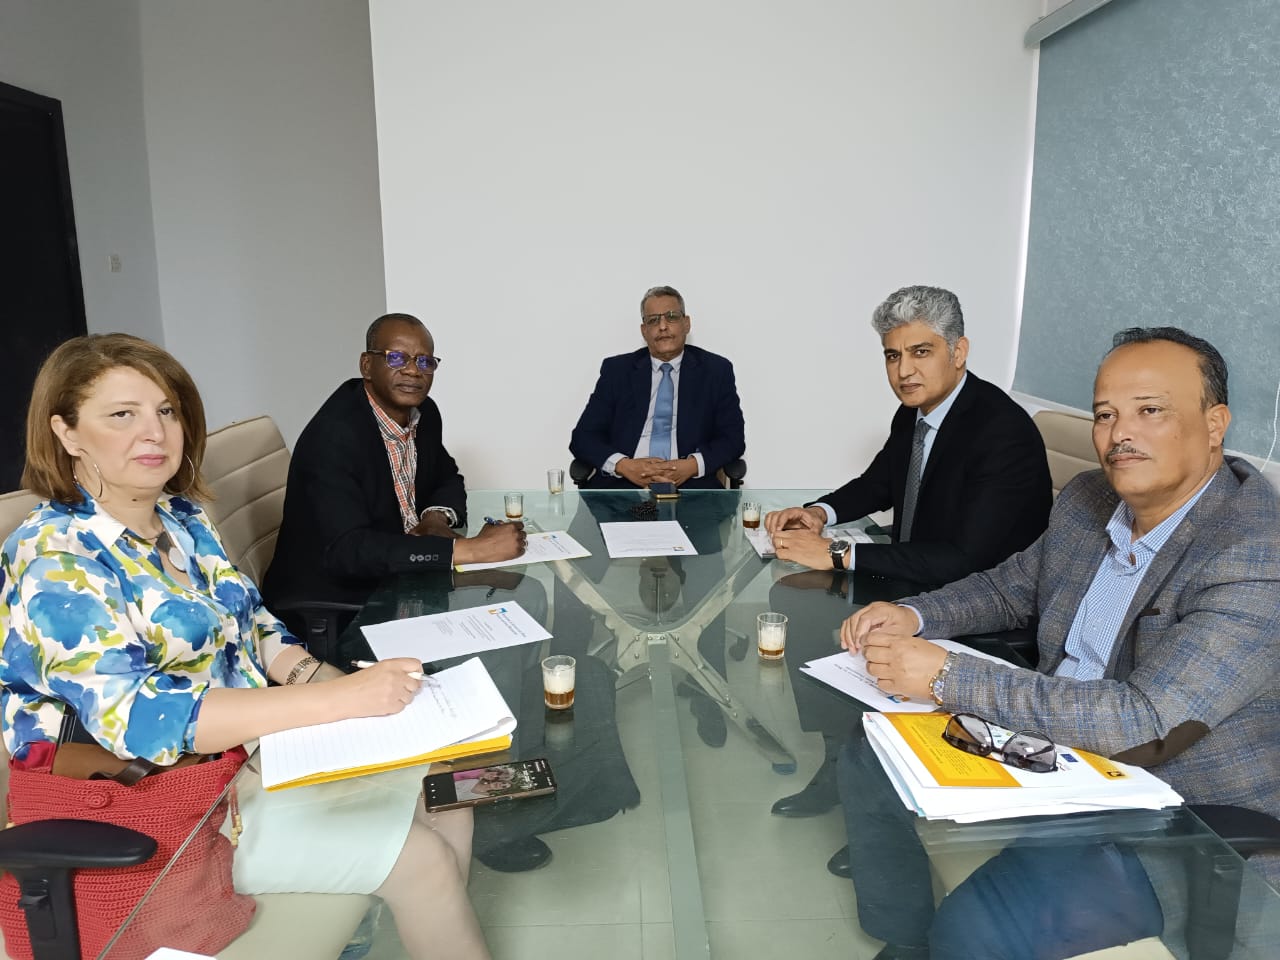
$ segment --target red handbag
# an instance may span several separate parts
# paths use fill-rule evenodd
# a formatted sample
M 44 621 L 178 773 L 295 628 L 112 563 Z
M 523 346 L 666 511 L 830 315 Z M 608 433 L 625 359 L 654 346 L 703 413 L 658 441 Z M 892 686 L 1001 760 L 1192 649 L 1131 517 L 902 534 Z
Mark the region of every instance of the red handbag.
M 238 747 L 210 760 L 148 776 L 129 787 L 109 779 L 83 780 L 51 774 L 52 751 L 44 763 L 11 765 L 8 800 L 11 823 L 64 818 L 109 822 L 145 833 L 157 842 L 157 851 L 149 861 L 127 868 L 78 870 L 72 875 L 83 959 L 97 957 L 154 883 L 156 888 L 111 951 L 111 960 L 140 960 L 163 946 L 204 954 L 216 954 L 249 927 L 256 905 L 252 897 L 235 893 L 232 882 L 233 842 L 219 832 L 231 808 L 233 831 L 239 831 L 233 792 L 201 823 L 246 759 L 246 751 Z M 13 875 L 0 877 L 0 924 L 9 954 L 16 960 L 32 960 L 25 915 L 18 905 L 19 890 Z M 161 875 L 188 836 L 191 842 L 161 879 Z

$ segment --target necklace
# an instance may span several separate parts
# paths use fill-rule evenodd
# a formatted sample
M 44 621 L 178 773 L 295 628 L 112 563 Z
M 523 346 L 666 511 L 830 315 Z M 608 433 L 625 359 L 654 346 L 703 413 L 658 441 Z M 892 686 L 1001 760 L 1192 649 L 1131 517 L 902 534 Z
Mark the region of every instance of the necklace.
M 181 547 L 173 540 L 167 529 L 162 528 L 159 534 L 153 537 L 138 537 L 144 542 L 152 546 L 154 551 L 160 554 L 162 558 L 167 558 L 174 569 L 185 572 L 187 567 L 187 558 Z

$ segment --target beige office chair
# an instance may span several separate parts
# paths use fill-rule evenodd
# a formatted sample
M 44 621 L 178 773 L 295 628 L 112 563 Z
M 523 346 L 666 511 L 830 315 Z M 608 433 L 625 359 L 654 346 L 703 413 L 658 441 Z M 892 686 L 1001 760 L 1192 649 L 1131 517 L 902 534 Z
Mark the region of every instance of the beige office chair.
M 1078 474 L 1087 470 L 1095 469 L 1099 466 L 1092 439 L 1092 420 L 1085 416 L 1049 410 L 1041 410 L 1034 415 L 1033 421 L 1041 433 L 1046 448 L 1054 497 L 1058 495 L 1063 487 Z
M 260 416 L 236 422 L 209 433 L 202 471 L 216 498 L 205 506 L 221 536 L 230 560 L 260 588 L 273 556 L 282 520 L 290 454 L 278 429 L 270 417 Z M 339 623 L 347 621 L 359 609 L 358 605 L 312 598 L 301 597 L 273 600 L 273 613 L 295 615 L 286 619 L 299 625 L 300 637 L 315 656 L 335 663 Z
M 233 423 L 209 433 L 202 471 L 216 499 L 204 506 L 220 534 L 231 561 L 256 584 L 260 584 L 273 555 L 281 522 L 290 455 L 282 436 L 270 417 L 260 416 Z

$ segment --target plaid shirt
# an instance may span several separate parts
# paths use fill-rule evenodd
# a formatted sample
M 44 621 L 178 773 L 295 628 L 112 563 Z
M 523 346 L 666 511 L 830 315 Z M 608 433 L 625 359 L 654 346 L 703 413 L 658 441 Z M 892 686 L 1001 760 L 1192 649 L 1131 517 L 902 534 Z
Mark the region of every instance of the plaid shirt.
M 417 464 L 416 430 L 420 415 L 416 407 L 412 412 L 408 426 L 403 428 L 387 415 L 378 404 L 366 386 L 366 395 L 380 431 L 387 454 L 403 522 L 406 533 L 415 528 L 420 520 L 415 503 L 415 489 Z

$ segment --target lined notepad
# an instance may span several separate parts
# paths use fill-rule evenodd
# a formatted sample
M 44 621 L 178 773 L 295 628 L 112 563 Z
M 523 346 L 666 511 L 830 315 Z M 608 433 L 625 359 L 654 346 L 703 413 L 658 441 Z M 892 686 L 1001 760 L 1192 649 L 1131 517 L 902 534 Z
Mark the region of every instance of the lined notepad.
M 475 658 L 426 678 L 414 700 L 400 713 L 390 716 L 349 719 L 268 734 L 260 740 L 263 786 L 268 791 L 326 782 L 414 765 L 494 752 L 508 748 L 517 721 L 481 661 Z

